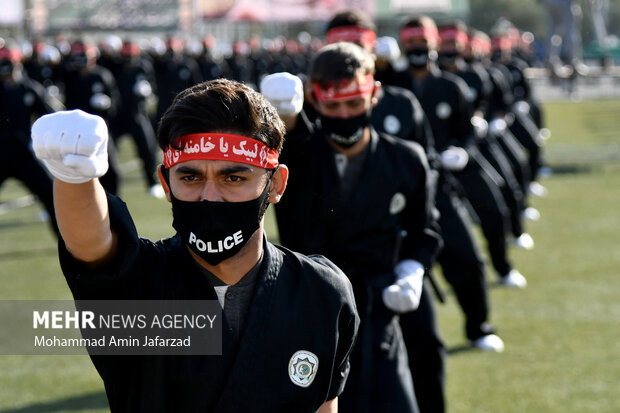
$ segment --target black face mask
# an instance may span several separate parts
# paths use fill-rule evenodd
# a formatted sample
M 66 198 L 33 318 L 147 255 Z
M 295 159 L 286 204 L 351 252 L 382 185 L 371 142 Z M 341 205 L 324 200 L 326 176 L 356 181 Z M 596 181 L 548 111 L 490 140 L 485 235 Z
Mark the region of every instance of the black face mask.
M 218 202 L 205 200 L 195 202 L 183 201 L 176 198 L 170 192 L 172 204 L 173 220 L 172 225 L 189 248 L 208 263 L 214 266 L 235 255 L 242 250 L 260 226 L 261 220 L 268 206 L 269 191 L 275 170 L 273 170 L 266 186 L 261 195 L 253 200 L 241 202 Z M 168 171 L 161 170 L 169 186 Z
M 430 54 L 428 49 L 424 48 L 415 48 L 413 49 L 407 50 L 406 54 L 410 67 L 417 68 L 421 68 L 426 67 L 430 59 Z
M 67 69 L 72 71 L 76 71 L 81 69 L 87 66 L 88 62 L 88 59 L 86 55 L 80 54 L 76 54 L 70 56 L 67 61 Z
M 324 115 L 320 115 L 319 118 L 322 130 L 328 138 L 338 145 L 344 148 L 349 148 L 361 140 L 365 129 L 370 123 L 371 115 L 371 111 L 368 110 L 358 116 L 346 118 L 330 117 Z
M 458 53 L 454 52 L 446 52 L 442 53 L 439 53 L 437 63 L 438 63 L 440 67 L 450 67 L 455 65 L 458 55 Z
M 0 61 L 0 76 L 10 76 L 13 72 L 15 66 L 13 62 L 8 60 L 2 60 L 4 61 Z

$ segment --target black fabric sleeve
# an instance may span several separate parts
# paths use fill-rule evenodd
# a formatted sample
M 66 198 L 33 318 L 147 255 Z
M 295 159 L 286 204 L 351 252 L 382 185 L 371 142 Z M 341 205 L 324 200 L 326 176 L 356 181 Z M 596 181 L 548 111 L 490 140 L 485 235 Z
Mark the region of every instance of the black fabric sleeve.
M 118 254 L 113 260 L 101 268 L 93 269 L 88 268 L 85 264 L 75 259 L 67 250 L 63 239 L 59 238 L 59 257 L 62 270 L 75 299 L 117 299 L 128 297 L 137 298 L 134 293 L 135 279 L 141 278 L 142 268 L 140 264 L 140 249 L 141 241 L 138 237 L 137 232 L 126 205 L 121 199 L 111 194 L 107 194 L 111 228 L 116 232 L 118 239 Z
M 354 311 L 349 307 L 344 309 L 339 321 L 338 344 L 336 355 L 336 360 L 332 374 L 332 379 L 327 399 L 327 401 L 331 400 L 340 395 L 344 390 L 350 369 L 350 365 L 349 358 L 356 340 L 359 323 L 359 319 Z
M 344 390 L 350 369 L 349 357 L 356 342 L 360 321 L 357 311 L 353 290 L 350 282 L 345 274 L 333 263 L 325 257 L 314 254 L 311 258 L 331 268 L 336 274 L 329 278 L 340 294 L 342 304 L 338 319 L 337 345 L 334 366 L 329 392 L 326 401 L 332 400 L 340 395 Z

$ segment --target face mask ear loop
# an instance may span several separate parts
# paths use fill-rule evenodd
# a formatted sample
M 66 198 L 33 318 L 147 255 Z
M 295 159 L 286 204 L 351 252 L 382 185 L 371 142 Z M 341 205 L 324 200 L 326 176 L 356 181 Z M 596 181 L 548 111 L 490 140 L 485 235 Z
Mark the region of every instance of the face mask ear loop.
M 270 175 L 264 191 L 267 191 L 267 195 L 261 208 L 261 210 L 259 214 L 259 221 L 262 219 L 269 205 L 269 194 L 271 185 L 273 178 L 280 167 L 279 164 L 277 167 L 271 170 L 270 171 Z
M 163 180 L 166 187 L 164 188 L 167 192 L 171 192 L 170 190 L 169 169 L 167 168 L 163 165 L 161 165 L 158 169 L 158 173 L 159 175 L 162 179 Z

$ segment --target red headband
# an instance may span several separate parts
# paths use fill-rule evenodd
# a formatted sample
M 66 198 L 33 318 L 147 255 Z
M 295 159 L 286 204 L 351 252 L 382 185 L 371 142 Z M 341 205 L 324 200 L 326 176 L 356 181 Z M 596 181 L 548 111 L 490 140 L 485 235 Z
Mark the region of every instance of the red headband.
M 9 48 L 4 47 L 0 48 L 0 59 L 10 60 L 11 62 L 16 63 L 21 61 L 22 59 L 22 54 L 20 50 L 13 48 Z
M 254 139 L 238 135 L 214 133 L 199 133 L 180 136 L 176 142 L 176 146 L 182 149 L 180 151 L 168 145 L 164 151 L 164 166 L 168 168 L 182 162 L 193 160 L 222 160 L 243 163 L 267 169 L 278 167 L 278 152 L 274 149 L 270 149 L 263 143 Z
M 369 29 L 365 29 L 355 26 L 341 26 L 329 30 L 326 35 L 326 43 L 329 44 L 341 41 L 347 41 L 360 44 L 366 46 L 374 46 L 376 38 L 375 32 Z
M 495 50 L 500 50 L 504 51 L 509 50 L 512 48 L 512 43 L 510 39 L 506 37 L 497 37 L 492 39 L 492 49 Z
M 485 39 L 483 39 L 475 37 L 470 37 L 469 39 L 469 43 L 472 49 L 486 54 L 490 52 L 491 50 L 491 46 L 490 42 Z
M 409 40 L 413 38 L 424 38 L 428 40 L 438 40 L 439 36 L 436 27 L 423 27 L 419 26 L 415 27 L 411 26 L 409 27 L 404 27 L 400 32 L 400 39 L 401 43 Z
M 331 83 L 324 87 L 315 82 L 313 85 L 313 89 L 317 100 L 321 102 L 332 101 L 342 101 L 371 95 L 374 89 L 374 78 L 372 74 L 369 74 L 362 77 L 351 80 L 343 80 L 337 84 Z
M 451 40 L 455 40 L 456 42 L 464 45 L 468 45 L 468 37 L 466 33 L 460 30 L 450 27 L 452 28 L 447 28 L 440 30 L 439 35 L 441 41 Z

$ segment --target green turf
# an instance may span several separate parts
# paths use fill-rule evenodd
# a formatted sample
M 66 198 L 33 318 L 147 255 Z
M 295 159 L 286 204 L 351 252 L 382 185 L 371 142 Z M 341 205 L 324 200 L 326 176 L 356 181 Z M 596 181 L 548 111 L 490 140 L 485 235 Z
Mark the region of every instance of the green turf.
M 546 149 L 551 166 L 559 172 L 542 182 L 550 191 L 546 198 L 533 200 L 531 204 L 540 210 L 542 219 L 527 226 L 537 245 L 533 252 L 511 251 L 516 266 L 528 279 L 528 289 L 519 291 L 491 287 L 492 319 L 506 343 L 504 354 L 488 354 L 466 349 L 462 329 L 462 318 L 452 295 L 448 294 L 448 304 L 438 307 L 440 326 L 447 349 L 447 397 L 450 412 L 619 412 L 620 370 L 617 362 L 620 358 L 620 301 L 615 297 L 620 288 L 620 157 L 618 151 L 620 123 L 620 100 L 575 103 L 548 103 L 545 107 L 547 122 L 553 134 Z M 108 410 L 101 381 L 86 356 L 0 356 L 0 412 L 104 412 Z M 59 270 L 54 239 L 46 224 L 38 221 L 39 206 L 33 205 L 0 215 L 0 299 L 69 299 L 70 295 Z M 138 170 L 127 172 L 121 192 L 142 235 L 156 239 L 172 234 L 169 203 L 149 198 Z M 28 194 L 16 181 L 7 181 L 0 191 L 0 201 L 4 202 Z M 122 148 L 125 160 L 133 154 L 133 148 L 125 142 Z M 269 214 L 268 234 L 277 235 Z

